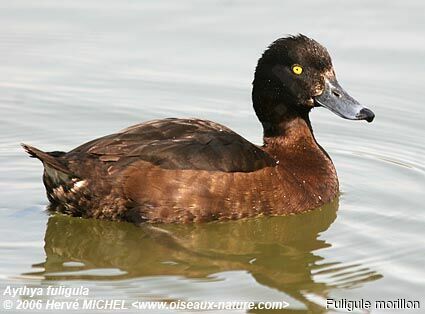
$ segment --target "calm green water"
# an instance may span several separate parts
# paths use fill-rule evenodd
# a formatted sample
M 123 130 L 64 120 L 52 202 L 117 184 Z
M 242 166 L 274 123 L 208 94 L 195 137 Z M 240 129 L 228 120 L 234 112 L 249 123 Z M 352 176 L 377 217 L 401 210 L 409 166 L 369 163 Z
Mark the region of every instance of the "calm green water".
M 424 137 L 425 2 L 421 1 L 244 1 L 89 1 L 85 0 L 15 1 L 1 0 L 0 6 L 0 302 L 5 287 L 64 285 L 68 287 L 88 287 L 92 298 L 117 298 L 127 300 L 288 301 L 291 311 L 299 313 L 325 313 L 326 298 L 361 300 L 392 300 L 400 298 L 421 301 L 422 310 L 393 312 L 423 313 L 425 309 L 425 192 Z M 351 94 L 374 110 L 377 117 L 373 124 L 343 120 L 323 109 L 313 110 L 312 121 L 318 141 L 331 155 L 337 168 L 341 184 L 341 196 L 337 202 L 317 211 L 298 216 L 254 219 L 242 221 L 181 226 L 177 225 L 159 226 L 169 233 L 147 227 L 49 215 L 45 210 L 47 203 L 41 179 L 42 165 L 24 154 L 18 143 L 26 142 L 46 150 L 68 150 L 83 142 L 145 120 L 170 116 L 206 118 L 225 124 L 254 142 L 261 143 L 261 129 L 251 107 L 251 83 L 257 59 L 271 41 L 286 34 L 304 32 L 329 48 L 340 81 Z

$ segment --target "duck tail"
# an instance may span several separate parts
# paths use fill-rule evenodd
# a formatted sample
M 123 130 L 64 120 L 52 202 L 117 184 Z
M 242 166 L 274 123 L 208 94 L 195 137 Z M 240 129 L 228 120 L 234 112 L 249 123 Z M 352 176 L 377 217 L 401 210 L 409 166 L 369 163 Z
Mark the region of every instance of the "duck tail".
M 52 152 L 44 152 L 32 146 L 25 144 L 22 143 L 21 145 L 24 149 L 30 156 L 31 157 L 39 159 L 43 164 L 46 167 L 52 168 L 65 174 L 71 174 L 71 172 L 68 168 L 59 158 L 60 157 L 66 154 L 65 152 L 56 151 Z

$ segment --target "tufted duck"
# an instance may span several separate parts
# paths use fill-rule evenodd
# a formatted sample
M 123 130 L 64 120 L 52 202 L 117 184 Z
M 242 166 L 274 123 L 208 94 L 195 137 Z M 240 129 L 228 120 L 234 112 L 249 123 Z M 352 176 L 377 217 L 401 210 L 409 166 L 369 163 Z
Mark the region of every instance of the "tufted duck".
M 207 120 L 170 118 L 142 123 L 113 134 L 86 143 L 68 152 L 44 152 L 28 145 L 23 144 L 24 149 L 33 157 L 40 159 L 44 166 L 43 179 L 52 210 L 77 216 L 126 221 L 137 223 L 146 222 L 181 223 L 241 218 L 262 215 L 281 215 L 304 212 L 330 202 L 338 195 L 338 178 L 333 164 L 327 153 L 315 140 L 309 118 L 309 111 L 315 107 L 325 107 L 345 119 L 373 121 L 374 114 L 355 100 L 339 85 L 327 50 L 315 41 L 303 35 L 280 38 L 272 43 L 259 59 L 253 83 L 252 97 L 254 109 L 264 129 L 264 145 L 260 147 L 251 143 L 225 126 Z

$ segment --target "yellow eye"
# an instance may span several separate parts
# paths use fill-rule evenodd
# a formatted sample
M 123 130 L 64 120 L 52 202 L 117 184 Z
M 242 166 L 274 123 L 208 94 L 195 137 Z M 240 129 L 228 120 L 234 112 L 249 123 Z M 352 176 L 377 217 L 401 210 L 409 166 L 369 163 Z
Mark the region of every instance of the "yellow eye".
M 296 64 L 292 66 L 292 72 L 297 75 L 299 75 L 303 72 L 303 68 L 299 65 Z

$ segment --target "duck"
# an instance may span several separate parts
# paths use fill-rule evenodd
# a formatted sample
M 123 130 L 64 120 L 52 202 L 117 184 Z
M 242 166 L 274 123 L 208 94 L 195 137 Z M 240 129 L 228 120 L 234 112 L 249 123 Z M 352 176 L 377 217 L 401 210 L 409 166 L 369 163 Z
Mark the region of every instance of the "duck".
M 175 118 L 159 119 L 138 124 L 112 134 L 95 139 L 67 152 L 58 151 L 46 152 L 29 145 L 21 144 L 28 154 L 40 160 L 44 166 L 43 181 L 49 203 L 49 210 L 79 217 L 136 223 L 192 223 L 239 219 L 260 216 L 279 216 L 303 213 L 320 207 L 333 201 L 339 194 L 339 181 L 334 165 L 328 153 L 319 145 L 314 136 L 309 114 L 313 108 L 324 107 L 344 119 L 373 121 L 375 114 L 352 97 L 338 83 L 330 55 L 325 47 L 305 35 L 299 34 L 282 37 L 271 43 L 258 60 L 252 85 L 252 100 L 254 111 L 263 128 L 263 146 L 257 146 L 224 125 L 207 120 Z

